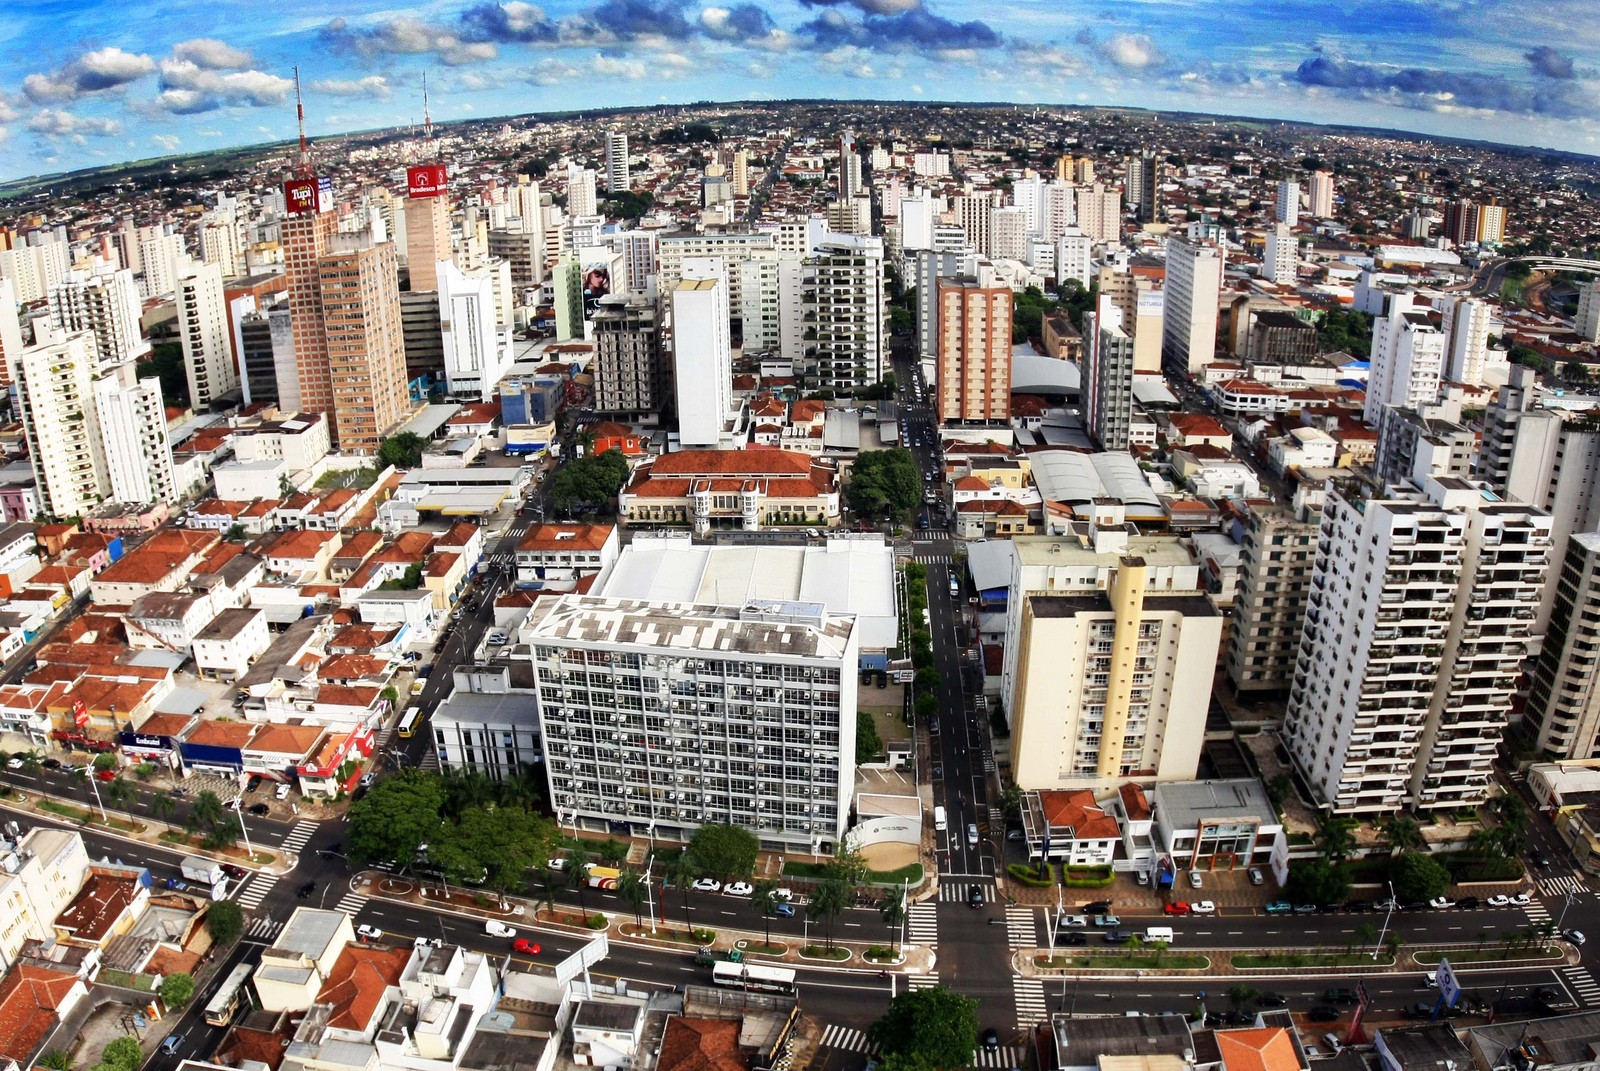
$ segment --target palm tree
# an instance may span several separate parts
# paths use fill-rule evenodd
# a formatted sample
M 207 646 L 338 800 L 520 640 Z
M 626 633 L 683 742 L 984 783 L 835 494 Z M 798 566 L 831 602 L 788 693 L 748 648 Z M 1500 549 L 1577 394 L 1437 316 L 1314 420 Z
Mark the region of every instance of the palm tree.
M 555 911 L 555 891 L 558 886 L 565 888 L 568 871 L 546 865 L 541 868 L 543 881 L 544 897 L 547 911 L 553 918 Z
M 1324 817 L 1319 824 L 1318 836 L 1322 843 L 1324 857 L 1331 862 L 1339 861 L 1348 856 L 1355 846 L 1354 831 L 1357 825 L 1354 819 L 1346 817 L 1329 815 Z
M 138 791 L 133 784 L 124 778 L 118 777 L 108 784 L 107 794 L 114 806 L 118 809 L 131 813 L 129 805 L 138 795 Z
M 887 895 L 880 910 L 880 915 L 889 932 L 891 940 L 891 951 L 897 958 L 900 926 L 906 916 L 906 909 L 904 888 Z
M 679 890 L 682 897 L 686 933 L 692 933 L 694 926 L 690 914 L 689 890 L 698 869 L 693 859 L 686 850 L 674 856 L 664 865 L 664 880 Z
M 750 904 L 762 919 L 764 924 L 764 943 L 769 949 L 771 945 L 770 933 L 771 920 L 777 913 L 778 899 L 776 895 L 777 883 L 769 879 L 762 879 L 754 883 Z
M 202 825 L 213 826 L 223 818 L 226 809 L 217 793 L 211 790 L 203 790 L 194 798 L 186 825 L 190 832 L 198 832 Z
M 1386 818 L 1381 825 L 1382 834 L 1389 845 L 1392 853 L 1402 852 L 1411 849 L 1421 849 L 1424 844 L 1419 823 L 1410 815 L 1399 813 Z
M 568 873 L 572 876 L 578 896 L 581 912 L 587 919 L 587 912 L 584 891 L 587 884 L 586 870 L 588 865 L 587 855 L 578 842 L 574 840 L 568 843 L 565 856 Z
M 1228 990 L 1226 995 L 1231 1005 L 1238 1007 L 1248 1004 L 1256 999 L 1260 995 L 1257 990 L 1243 983 L 1231 986 Z
M 618 895 L 634 909 L 637 928 L 642 928 L 642 913 L 648 894 L 648 884 L 643 874 L 631 867 L 622 872 L 618 880 L 617 889 Z
M 843 883 L 835 880 L 821 882 L 813 891 L 807 907 L 808 915 L 826 922 L 826 946 L 830 953 L 833 949 L 833 921 L 843 910 L 850 891 Z
M 152 814 L 159 818 L 170 830 L 170 818 L 177 808 L 177 800 L 169 793 L 161 792 L 153 795 L 149 804 Z
M 1481 826 L 1471 831 L 1468 837 L 1468 850 L 1481 857 L 1487 857 L 1493 855 L 1499 847 L 1499 832 L 1495 829 Z

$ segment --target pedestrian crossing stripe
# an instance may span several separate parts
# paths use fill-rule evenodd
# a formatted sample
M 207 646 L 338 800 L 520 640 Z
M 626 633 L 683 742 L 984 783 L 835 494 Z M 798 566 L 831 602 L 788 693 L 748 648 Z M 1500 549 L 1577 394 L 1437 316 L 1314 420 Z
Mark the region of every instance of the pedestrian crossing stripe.
M 276 885 L 279 879 L 275 876 L 259 872 L 241 887 L 235 898 L 242 908 L 249 910 L 258 906 Z
M 1575 876 L 1560 876 L 1540 880 L 1538 884 L 1541 891 L 1546 895 L 1564 895 L 1568 893 L 1580 894 L 1590 891 L 1586 884 L 1579 878 Z
M 934 904 L 918 903 L 910 906 L 907 915 L 907 935 L 912 943 L 931 947 L 937 943 L 937 909 Z
M 830 1024 L 825 1030 L 820 1043 L 821 1047 L 843 1049 L 869 1055 L 876 1051 L 876 1046 L 869 1041 L 864 1031 L 857 1029 Z
M 273 938 L 281 928 L 282 924 L 267 916 L 263 916 L 254 920 L 246 931 L 248 936 L 259 938 Z
M 1048 1005 L 1044 990 L 1044 984 L 1042 979 L 1013 976 L 1014 999 L 1017 1013 L 1017 1027 L 1019 1031 L 1025 1033 L 1032 1030 L 1036 1024 L 1048 1018 Z
M 1007 907 L 1005 917 L 1009 947 L 1015 948 L 1037 947 L 1036 918 L 1033 909 L 1025 907 Z
M 370 898 L 361 894 L 352 892 L 343 897 L 335 906 L 335 910 L 353 915 L 358 914 L 365 906 Z
M 981 1068 L 1006 1069 L 1017 1067 L 1019 1062 L 1014 1058 L 1016 1050 L 1009 1046 L 1002 1046 L 998 1049 L 993 1051 L 980 1049 L 975 1053 L 974 1067 Z
M 939 902 L 963 903 L 967 902 L 969 894 L 968 887 L 958 884 L 941 884 L 939 891 Z M 984 902 L 993 902 L 997 899 L 995 890 L 992 885 L 980 884 L 976 886 L 982 890 L 982 897 Z
M 906 975 L 908 989 L 916 989 L 933 988 L 939 984 L 939 979 L 937 972 L 924 974 Z
M 315 833 L 319 827 L 319 823 L 309 820 L 298 821 L 280 847 L 287 851 L 298 851 Z
M 1560 972 L 1563 978 L 1585 1004 L 1600 1004 L 1600 982 L 1596 981 L 1591 971 L 1582 967 L 1565 967 Z

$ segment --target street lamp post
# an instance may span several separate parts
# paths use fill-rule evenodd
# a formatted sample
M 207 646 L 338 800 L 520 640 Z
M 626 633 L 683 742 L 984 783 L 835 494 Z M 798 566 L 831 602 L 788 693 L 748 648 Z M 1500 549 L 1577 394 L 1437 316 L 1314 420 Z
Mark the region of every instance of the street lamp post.
M 87 777 L 97 805 L 101 813 L 103 821 L 109 824 L 109 818 L 99 794 L 96 775 L 98 771 L 94 770 L 92 765 L 85 768 Z
M 1387 885 L 1389 893 L 1388 904 L 1386 915 L 1371 957 L 1375 962 L 1382 946 L 1395 906 L 1395 897 L 1391 881 Z

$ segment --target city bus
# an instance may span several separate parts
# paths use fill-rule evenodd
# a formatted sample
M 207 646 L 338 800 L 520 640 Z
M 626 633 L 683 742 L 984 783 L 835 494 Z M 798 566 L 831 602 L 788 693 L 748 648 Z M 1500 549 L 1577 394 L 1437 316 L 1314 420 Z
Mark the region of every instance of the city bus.
M 204 1013 L 205 1022 L 214 1026 L 227 1026 L 231 1023 L 242 1005 L 249 1003 L 247 989 L 253 966 L 249 963 L 240 963 L 233 968 L 206 1007 Z
M 400 738 L 410 738 L 414 735 L 416 728 L 422 717 L 421 707 L 411 707 L 404 713 L 399 723 L 397 731 Z
M 713 964 L 712 979 L 714 984 L 725 987 L 793 995 L 797 990 L 795 969 L 723 961 Z

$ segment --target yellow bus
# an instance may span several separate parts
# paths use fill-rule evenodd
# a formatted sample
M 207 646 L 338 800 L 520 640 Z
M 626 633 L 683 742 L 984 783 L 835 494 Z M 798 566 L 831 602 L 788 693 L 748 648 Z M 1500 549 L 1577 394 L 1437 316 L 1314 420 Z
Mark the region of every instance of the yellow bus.
M 398 726 L 398 735 L 402 738 L 411 738 L 414 734 L 419 723 L 422 719 L 423 713 L 420 707 L 412 707 L 403 714 Z

